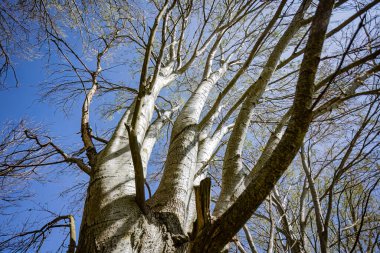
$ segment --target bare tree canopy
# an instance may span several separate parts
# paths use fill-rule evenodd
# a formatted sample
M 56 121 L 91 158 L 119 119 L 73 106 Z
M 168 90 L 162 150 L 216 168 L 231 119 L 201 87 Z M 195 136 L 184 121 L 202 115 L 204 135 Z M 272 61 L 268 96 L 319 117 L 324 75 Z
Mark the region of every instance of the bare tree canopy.
M 56 244 L 57 251 L 78 252 L 293 252 L 380 252 L 380 215 L 379 211 L 380 79 L 380 0 L 292 0 L 263 1 L 259 0 L 131 0 L 63 1 L 41 0 L 13 1 L 7 0 L 0 2 L 0 85 L 3 90 L 12 87 L 24 88 L 18 78 L 24 74 L 17 66 L 26 60 L 46 63 L 47 79 L 40 82 L 41 101 L 52 103 L 61 113 L 74 113 L 77 133 L 63 140 L 51 133 L 49 127 L 24 119 L 9 118 L 2 125 L 0 148 L 0 212 L 6 216 L 17 210 L 16 205 L 32 198 L 33 181 L 50 181 L 52 173 L 57 177 L 80 177 L 84 182 L 63 191 L 66 196 L 81 188 L 85 196 L 65 206 L 65 213 L 55 213 L 43 207 L 52 219 L 35 223 L 27 220 L 19 231 L 0 231 L 0 252 L 40 252 L 53 231 L 65 231 Z M 57 188 L 52 181 L 46 187 Z

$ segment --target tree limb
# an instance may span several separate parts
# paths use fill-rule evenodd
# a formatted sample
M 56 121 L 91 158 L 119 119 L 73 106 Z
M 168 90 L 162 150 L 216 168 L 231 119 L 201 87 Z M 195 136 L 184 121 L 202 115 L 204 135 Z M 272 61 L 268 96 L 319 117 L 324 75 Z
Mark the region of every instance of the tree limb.
M 130 151 L 131 149 L 133 163 L 134 167 L 135 176 L 136 200 L 137 203 L 141 210 L 144 214 L 147 214 L 147 210 L 145 204 L 145 190 L 144 186 L 145 182 L 144 172 L 140 151 L 140 146 L 138 142 L 136 133 L 135 133 L 134 129 L 131 129 L 126 123 L 125 126 L 127 129 L 129 137 Z

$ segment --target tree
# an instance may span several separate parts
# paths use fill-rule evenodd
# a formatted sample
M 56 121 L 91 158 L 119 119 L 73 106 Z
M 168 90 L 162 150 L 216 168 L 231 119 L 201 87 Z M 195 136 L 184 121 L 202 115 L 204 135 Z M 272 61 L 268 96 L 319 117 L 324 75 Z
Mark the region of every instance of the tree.
M 1 158 L 2 162 L 1 177 L 9 183 L 14 175 L 25 175 L 45 166 L 68 164 L 88 175 L 88 186 L 77 243 L 72 215 L 59 216 L 39 229 L 18 234 L 5 240 L 0 246 L 7 247 L 14 240 L 22 238 L 28 242 L 20 247 L 27 250 L 37 243 L 40 248 L 47 230 L 63 226 L 70 226 L 69 252 L 220 252 L 232 247 L 232 241 L 241 252 L 247 244 L 253 252 L 257 251 L 254 240 L 259 240 L 259 248 L 272 252 L 279 251 L 308 252 L 311 248 L 321 252 L 344 247 L 352 252 L 358 247 L 363 248 L 363 227 L 368 227 L 365 233 L 371 237 L 367 242 L 368 249 L 377 247 L 379 234 L 368 221 L 375 212 L 373 194 L 377 190 L 378 166 L 375 149 L 378 145 L 379 48 L 377 0 L 362 3 L 347 0 L 301 1 L 216 1 L 180 1 L 176 0 L 150 1 L 145 6 L 133 1 L 98 1 L 85 3 L 73 0 L 61 1 L 35 0 L 21 4 L 6 1 L 1 11 L 11 16 L 17 25 L 22 13 L 33 14 L 33 27 L 40 33 L 50 52 L 61 57 L 60 65 L 52 66 L 53 75 L 44 88 L 46 98 L 53 97 L 59 106 L 76 105 L 75 99 L 82 98 L 80 128 L 82 148 L 69 153 L 41 130 L 21 125 L 4 132 Z M 167 150 L 161 152 L 165 160 L 157 188 L 152 195 L 148 180 L 149 160 L 156 144 L 162 147 L 160 133 L 167 128 Z M 123 113 L 115 127 L 98 135 L 90 118 L 101 97 L 109 104 L 103 108 L 106 117 Z M 299 216 L 292 213 L 282 199 L 288 184 L 282 175 L 292 172 L 302 176 L 301 184 L 288 198 L 300 206 Z M 328 135 L 340 120 L 350 126 L 361 123 L 346 148 L 342 138 L 336 138 L 337 145 L 331 144 Z M 251 230 L 257 216 L 269 223 L 262 229 L 269 235 L 267 240 L 254 228 L 259 237 L 252 239 Z M 317 145 L 329 155 L 322 167 L 313 153 Z M 319 244 L 306 242 L 314 228 L 311 216 L 315 219 Z M 377 176 L 353 185 L 349 179 L 372 174 Z M 353 223 L 342 230 L 339 218 L 349 216 Z M 4 61 L 3 74 L 9 65 L 9 51 L 3 50 Z M 239 240 L 239 231 L 243 228 L 247 240 Z M 298 164 L 303 170 L 286 170 Z M 80 46 L 74 43 L 77 37 L 84 43 Z M 352 228 L 355 237 L 344 234 Z M 346 134 L 353 129 L 342 128 L 341 133 Z M 324 168 L 330 166 L 335 169 L 327 172 Z M 111 73 L 115 68 L 120 76 Z M 304 203 L 309 196 L 312 202 Z

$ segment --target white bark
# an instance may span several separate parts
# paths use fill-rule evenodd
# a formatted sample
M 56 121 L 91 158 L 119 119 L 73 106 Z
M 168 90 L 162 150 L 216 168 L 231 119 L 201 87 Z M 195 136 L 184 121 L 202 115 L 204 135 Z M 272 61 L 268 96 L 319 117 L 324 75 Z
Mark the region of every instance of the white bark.
M 304 147 L 301 148 L 301 153 L 302 167 L 305 173 L 307 178 L 310 191 L 312 198 L 315 214 L 315 218 L 320 244 L 321 249 L 320 247 L 321 252 L 328 252 L 327 238 L 326 235 L 327 235 L 325 230 L 323 214 L 322 213 L 322 209 L 320 201 L 320 197 L 317 190 L 314 180 L 314 179 L 311 173 L 311 170 L 308 163 L 307 158 L 305 155 Z
M 139 226 L 145 226 L 146 219 L 141 217 L 141 212 L 135 201 L 135 191 L 134 172 L 127 131 L 125 124 L 129 125 L 132 119 L 134 104 L 132 104 L 131 108 L 125 112 L 118 125 L 111 139 L 105 148 L 98 156 L 96 165 L 93 169 L 93 173 L 90 182 L 82 221 L 81 234 L 85 234 L 88 238 L 82 238 L 82 240 L 91 240 L 83 245 L 90 244 L 92 248 L 96 246 L 98 251 L 107 247 L 107 252 L 132 252 L 132 247 L 134 247 L 132 235 L 137 231 Z M 175 78 L 174 74 L 166 77 L 159 76 L 152 92 L 142 98 L 141 116 L 137 125 L 137 136 L 140 142 L 143 139 L 148 128 L 153 114 L 155 101 L 161 89 L 168 84 Z M 158 236 L 158 230 L 162 230 L 162 228 L 157 227 L 150 229 L 154 236 L 156 230 Z M 150 235 L 145 234 L 144 236 L 150 237 Z
M 230 131 L 233 126 L 233 124 L 224 127 L 216 132 L 211 137 L 207 137 L 203 140 L 199 142 L 198 153 L 193 185 L 195 186 L 199 186 L 201 181 L 206 178 L 207 172 L 208 164 L 213 157 L 218 148 L 222 138 Z M 192 191 L 187 209 L 187 218 L 185 222 L 186 231 L 190 231 L 192 227 L 192 224 L 196 217 L 196 208 L 195 204 L 194 191 Z
M 144 175 L 146 175 L 146 171 L 149 159 L 152 152 L 155 144 L 163 127 L 171 118 L 173 114 L 178 108 L 174 108 L 173 110 L 167 111 L 166 111 L 150 125 L 145 136 L 141 149 L 141 154 L 144 170 Z
M 313 117 L 316 118 L 322 115 L 327 112 L 331 111 L 335 109 L 345 101 L 345 99 L 355 95 L 356 94 L 358 89 L 363 86 L 365 80 L 375 73 L 379 72 L 380 70 L 380 65 L 377 65 L 362 74 L 358 76 L 350 83 L 347 86 L 343 91 L 341 95 L 333 98 L 319 106 L 313 113 Z
M 211 90 L 219 79 L 226 73 L 228 66 L 228 62 L 225 62 L 220 69 L 214 72 L 208 77 L 200 83 L 196 90 L 192 95 L 185 105 L 177 119 L 174 125 L 172 133 L 172 138 L 175 138 L 184 128 L 198 123 L 199 119 L 205 103 Z
M 304 1 L 301 5 L 293 19 L 273 50 L 266 63 L 259 78 L 250 88 L 249 93 L 242 106 L 227 146 L 226 153 L 223 165 L 222 186 L 221 193 L 214 209 L 214 215 L 219 216 L 231 205 L 240 193 L 236 191 L 242 183 L 246 175 L 243 168 L 241 159 L 243 147 L 248 129 L 255 107 L 262 96 L 265 90 L 283 52 L 292 38 L 300 28 L 303 14 L 307 9 L 311 1 Z
M 194 185 L 199 185 L 200 181 L 204 179 L 206 177 L 208 164 L 214 153 L 221 141 L 224 136 L 229 132 L 230 132 L 234 125 L 235 124 L 231 124 L 222 128 L 214 133 L 213 136 L 205 138 L 205 139 L 200 142 L 199 147 L 197 161 L 197 165 L 195 178 Z
M 253 253 L 258 253 L 257 249 L 255 245 L 252 237 L 248 227 L 247 225 L 244 225 L 243 229 L 248 243 L 252 252 Z
M 194 176 L 196 169 L 198 150 L 198 142 L 199 134 L 197 125 L 204 105 L 211 90 L 215 84 L 226 72 L 229 64 L 226 61 L 220 69 L 212 73 L 207 79 L 202 81 L 187 102 L 174 123 L 168 154 L 165 166 L 164 173 L 159 186 L 156 192 L 149 203 L 155 210 L 162 213 L 167 212 L 174 213 L 178 218 L 181 225 L 186 229 L 187 211 L 191 198 L 193 187 Z
M 272 197 L 270 194 L 268 202 L 268 209 L 270 225 L 269 238 L 268 248 L 267 252 L 269 253 L 273 253 L 274 251 L 275 230 L 276 225 L 275 223 L 274 216 L 272 212 Z
M 284 232 L 288 249 L 293 253 L 303 253 L 304 251 L 301 246 L 301 242 L 297 238 L 295 235 L 292 223 L 289 219 L 286 210 L 288 209 L 287 208 L 284 203 L 285 201 L 281 199 L 276 187 L 273 189 L 272 199 L 280 217 L 280 219 Z

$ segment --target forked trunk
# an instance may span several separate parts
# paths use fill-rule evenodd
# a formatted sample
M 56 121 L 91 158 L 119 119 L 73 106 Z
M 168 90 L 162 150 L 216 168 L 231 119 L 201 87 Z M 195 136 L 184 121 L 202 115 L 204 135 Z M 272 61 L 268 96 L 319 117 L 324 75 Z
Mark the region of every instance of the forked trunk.
M 148 209 L 144 216 L 135 200 L 135 178 L 131 153 L 125 125 L 130 125 L 135 103 L 131 107 L 124 115 L 118 125 L 113 136 L 103 151 L 98 154 L 96 164 L 93 168 L 87 194 L 77 248 L 77 252 L 89 253 L 96 252 L 107 252 L 111 253 L 122 252 L 185 252 L 187 239 L 182 231 L 175 215 L 167 215 L 165 219 Z M 137 130 L 139 142 L 143 144 L 144 136 L 146 141 L 152 141 L 150 135 L 146 133 L 153 114 L 154 102 L 159 93 L 160 89 L 172 81 L 173 77 L 159 77 L 152 93 L 143 98 Z M 153 143 L 143 146 L 143 164 L 146 166 Z
M 121 194 L 122 190 L 128 185 L 128 178 L 124 176 L 124 179 L 117 174 L 111 175 L 111 170 L 106 170 L 106 174 L 101 167 L 92 176 L 88 190 L 83 216 L 77 252 L 89 253 L 96 252 L 107 252 L 111 253 L 122 252 L 142 252 L 146 253 L 171 252 L 186 252 L 187 244 L 187 237 L 175 233 L 179 222 L 174 218 L 170 219 L 166 218 L 165 223 L 154 213 L 149 210 L 147 215 L 143 215 L 136 203 L 133 195 L 126 195 Z M 119 178 L 118 183 L 114 183 L 115 178 Z

